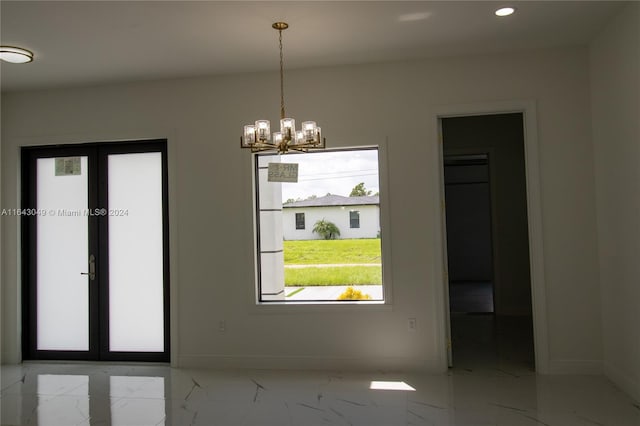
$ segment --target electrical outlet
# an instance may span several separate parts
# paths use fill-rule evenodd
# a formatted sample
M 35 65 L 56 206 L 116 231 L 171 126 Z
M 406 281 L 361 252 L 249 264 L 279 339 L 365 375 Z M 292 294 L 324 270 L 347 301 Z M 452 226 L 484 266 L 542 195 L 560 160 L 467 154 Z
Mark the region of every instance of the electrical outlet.
M 219 332 L 224 333 L 226 332 L 226 321 L 222 320 L 219 322 L 218 328 Z
M 417 327 L 417 325 L 416 318 L 409 318 L 408 321 L 408 330 L 411 331 L 415 331 Z

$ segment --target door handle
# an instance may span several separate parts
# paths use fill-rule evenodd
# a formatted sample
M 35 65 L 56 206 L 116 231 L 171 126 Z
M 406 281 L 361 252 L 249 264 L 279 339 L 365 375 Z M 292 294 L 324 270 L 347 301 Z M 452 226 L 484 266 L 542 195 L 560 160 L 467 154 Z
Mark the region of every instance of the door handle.
M 95 279 L 95 257 L 92 253 L 89 257 L 89 272 L 85 273 L 79 273 L 82 275 L 88 275 L 90 281 L 96 280 Z

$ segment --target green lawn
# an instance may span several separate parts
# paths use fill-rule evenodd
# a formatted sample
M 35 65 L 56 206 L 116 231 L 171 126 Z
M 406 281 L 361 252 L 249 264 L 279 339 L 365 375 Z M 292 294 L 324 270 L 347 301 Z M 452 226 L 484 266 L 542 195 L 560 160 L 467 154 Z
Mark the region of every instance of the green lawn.
M 343 240 L 322 240 L 284 241 L 284 255 L 285 265 L 352 264 L 377 264 L 381 266 L 352 266 L 285 268 L 285 286 L 292 286 L 355 285 L 382 285 L 381 250 L 380 239 L 345 239 Z
M 342 285 L 378 285 L 382 284 L 382 275 L 381 266 L 347 266 L 343 267 L 316 267 L 294 268 L 285 268 L 285 286 L 319 286 Z
M 346 239 L 342 240 L 314 240 L 292 241 L 284 241 L 284 259 L 285 265 L 296 264 L 349 264 L 372 263 L 381 263 L 381 252 L 380 239 Z

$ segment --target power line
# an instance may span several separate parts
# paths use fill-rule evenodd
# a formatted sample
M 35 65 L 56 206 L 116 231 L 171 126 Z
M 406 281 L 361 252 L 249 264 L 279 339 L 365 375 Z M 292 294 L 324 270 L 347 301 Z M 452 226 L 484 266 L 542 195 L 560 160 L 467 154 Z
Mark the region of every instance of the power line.
M 371 173 L 373 174 L 361 174 L 345 176 L 328 177 L 320 178 L 300 179 L 298 180 L 301 181 L 315 181 L 322 180 L 341 179 L 368 176 L 376 176 L 379 174 L 375 173 Z
M 339 174 L 350 173 L 371 172 L 376 171 L 377 173 L 378 169 L 376 168 L 372 168 L 374 169 L 368 169 L 350 170 L 346 170 L 331 172 L 309 173 L 301 173 L 301 175 L 308 176 L 319 176 Z

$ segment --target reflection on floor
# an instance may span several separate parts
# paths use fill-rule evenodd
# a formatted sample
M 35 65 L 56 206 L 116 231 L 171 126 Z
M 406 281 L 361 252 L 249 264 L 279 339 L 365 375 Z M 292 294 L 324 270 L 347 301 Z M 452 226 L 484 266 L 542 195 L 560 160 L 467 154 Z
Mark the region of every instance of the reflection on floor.
M 533 372 L 535 369 L 534 362 L 533 325 L 531 316 L 496 316 L 492 314 L 451 314 L 451 330 L 454 367 L 462 369 L 489 368 Z
M 165 366 L 94 364 L 29 364 L 1 367 L 1 425 L 98 425 L 131 426 L 136 425 L 279 426 L 360 425 L 366 426 L 445 425 L 571 426 L 588 425 L 639 426 L 640 410 L 634 402 L 604 378 L 593 376 L 538 376 L 529 370 L 505 370 L 492 368 L 454 369 L 447 374 L 433 375 L 422 374 L 295 371 L 232 371 L 173 369 Z

